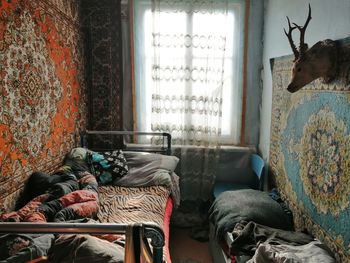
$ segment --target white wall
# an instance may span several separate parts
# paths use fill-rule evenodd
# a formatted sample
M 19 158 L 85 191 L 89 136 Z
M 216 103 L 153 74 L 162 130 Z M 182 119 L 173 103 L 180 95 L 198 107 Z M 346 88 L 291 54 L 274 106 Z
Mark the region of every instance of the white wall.
M 350 0 L 265 0 L 264 35 L 263 68 L 262 76 L 263 78 L 263 86 L 261 120 L 259 148 L 265 160 L 269 161 L 270 132 L 271 116 L 272 94 L 272 79 L 269 59 L 272 58 L 292 54 L 288 41 L 283 31 L 283 27 L 288 28 L 286 17 L 287 15 L 294 22 L 300 25 L 304 25 L 307 15 L 309 2 L 311 4 L 312 14 L 312 18 L 306 31 L 305 36 L 305 41 L 310 47 L 318 41 L 324 39 L 332 39 L 334 40 L 350 36 Z M 299 34 L 294 33 L 294 41 L 297 46 L 299 45 Z
M 249 28 L 248 41 L 248 51 L 247 94 L 245 128 L 245 143 L 248 145 L 258 146 L 260 123 L 259 124 L 260 116 L 260 112 L 262 88 L 261 77 L 260 73 L 262 68 L 263 34 L 264 2 L 261 0 L 250 0 Z

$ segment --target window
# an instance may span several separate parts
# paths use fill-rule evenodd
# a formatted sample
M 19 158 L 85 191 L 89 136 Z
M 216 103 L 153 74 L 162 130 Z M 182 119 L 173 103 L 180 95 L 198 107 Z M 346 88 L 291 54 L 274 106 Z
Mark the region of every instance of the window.
M 137 129 L 145 131 L 166 131 L 171 132 L 174 138 L 183 138 L 186 132 L 188 139 L 185 144 L 193 144 L 204 139 L 206 133 L 220 134 L 220 142 L 226 144 L 239 144 L 240 137 L 241 113 L 242 59 L 243 5 L 235 1 L 223 2 L 215 1 L 221 5 L 213 7 L 213 1 L 185 1 L 163 2 L 169 5 L 153 7 L 149 1 L 135 1 L 134 24 L 136 99 L 137 103 Z

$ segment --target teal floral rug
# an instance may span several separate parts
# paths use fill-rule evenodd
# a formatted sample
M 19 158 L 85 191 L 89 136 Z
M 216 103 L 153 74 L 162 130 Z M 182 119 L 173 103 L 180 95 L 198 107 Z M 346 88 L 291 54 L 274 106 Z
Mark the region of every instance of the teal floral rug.
M 272 177 L 276 184 L 279 191 L 293 212 L 295 226 L 299 230 L 306 229 L 317 238 L 324 242 L 336 255 L 339 262 L 350 262 L 350 167 L 350 91 L 349 86 L 336 81 L 330 84 L 325 84 L 319 79 L 310 83 L 296 93 L 289 93 L 286 89 L 291 78 L 292 58 L 290 56 L 271 59 L 272 70 L 273 88 L 271 123 L 270 159 L 270 166 Z

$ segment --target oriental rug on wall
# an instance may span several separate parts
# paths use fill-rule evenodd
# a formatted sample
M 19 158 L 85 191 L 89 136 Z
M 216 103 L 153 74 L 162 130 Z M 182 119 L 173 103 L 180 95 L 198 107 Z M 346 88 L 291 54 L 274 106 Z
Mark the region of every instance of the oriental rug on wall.
M 82 26 L 84 34 L 84 43 L 86 63 L 86 77 L 88 89 L 88 108 L 89 112 L 88 125 L 88 129 L 93 130 L 123 130 L 122 101 L 123 96 L 122 89 L 123 78 L 122 55 L 121 15 L 121 4 L 119 0 L 90 0 L 81 2 L 82 12 Z M 116 146 L 121 144 L 121 137 L 111 136 L 94 136 L 90 145 L 101 148 L 107 148 L 111 145 Z
M 82 12 L 83 22 L 85 51 L 87 60 L 86 71 L 87 69 L 87 79 L 89 94 L 89 129 L 96 130 L 122 130 L 122 58 L 121 35 L 121 24 L 120 1 L 112 0 L 90 0 L 82 2 Z
M 326 84 L 319 80 L 314 81 L 297 92 L 292 94 L 286 90 L 291 77 L 292 56 L 271 59 L 273 83 L 272 114 L 270 154 L 270 166 L 274 181 L 282 195 L 292 209 L 296 228 L 300 230 L 306 230 L 327 244 L 335 254 L 340 262 L 350 262 L 350 85 L 346 85 L 339 80 L 330 84 Z
M 37 170 L 49 172 L 60 164 L 64 156 L 76 143 L 79 131 L 85 127 L 85 117 L 84 64 L 81 58 L 81 51 L 79 17 L 79 2 L 68 0 L 13 0 L 9 1 L 1 0 L 0 5 L 0 208 L 12 208 L 19 191 L 30 174 Z

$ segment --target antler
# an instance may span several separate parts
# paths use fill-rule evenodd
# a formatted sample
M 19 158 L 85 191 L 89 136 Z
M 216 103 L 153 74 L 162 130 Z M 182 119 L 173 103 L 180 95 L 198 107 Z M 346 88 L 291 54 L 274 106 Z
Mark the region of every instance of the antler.
M 293 41 L 292 35 L 292 31 L 296 28 L 296 26 L 292 27 L 288 16 L 287 15 L 287 19 L 289 28 L 288 34 L 284 28 L 284 32 L 288 39 L 292 49 L 295 56 L 295 60 L 293 61 L 296 61 L 299 57 L 299 53 Z
M 287 18 L 289 29 L 288 34 L 284 28 L 284 31 L 285 33 L 288 38 L 289 41 L 292 49 L 295 56 L 295 61 L 300 58 L 302 58 L 308 47 L 307 43 L 304 42 L 304 38 L 306 29 L 312 17 L 311 16 L 311 7 L 309 3 L 309 7 L 308 16 L 306 21 L 304 25 L 305 26 L 300 26 L 295 23 L 292 24 L 295 26 L 291 26 L 291 24 L 288 15 Z M 297 50 L 292 38 L 292 31 L 297 28 L 300 32 L 300 41 L 299 50 Z
M 305 52 L 308 48 L 308 46 L 305 42 L 304 44 L 304 37 L 306 29 L 312 17 L 311 16 L 311 7 L 309 3 L 309 8 L 308 15 L 307 19 L 305 23 L 302 27 L 294 23 L 292 24 L 297 28 L 299 29 L 300 33 L 300 44 L 299 49 L 300 57 L 302 57 Z

